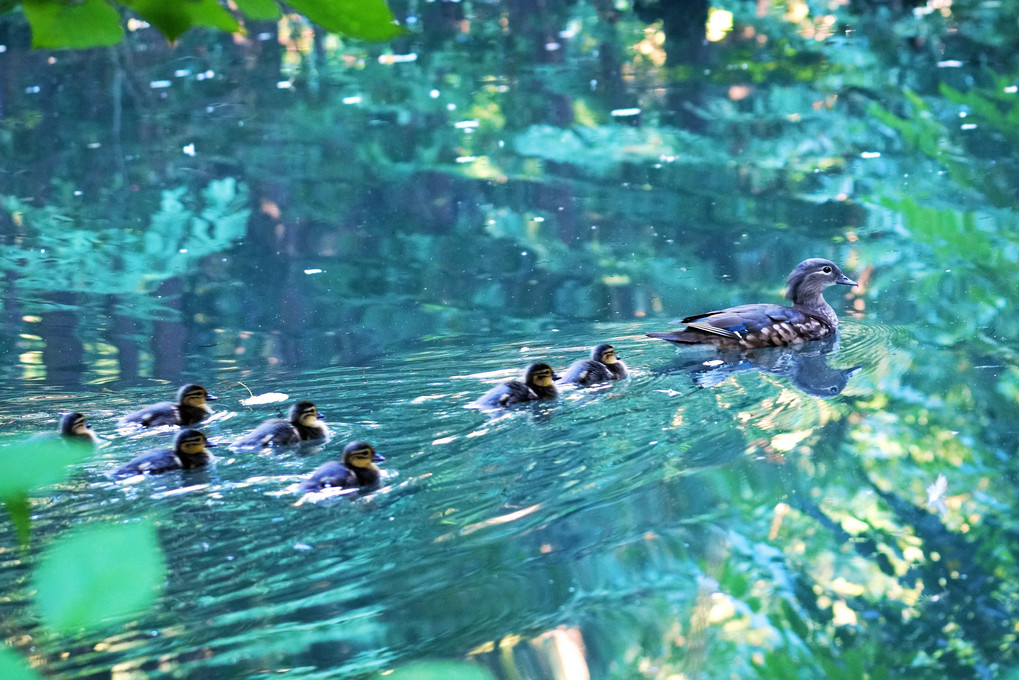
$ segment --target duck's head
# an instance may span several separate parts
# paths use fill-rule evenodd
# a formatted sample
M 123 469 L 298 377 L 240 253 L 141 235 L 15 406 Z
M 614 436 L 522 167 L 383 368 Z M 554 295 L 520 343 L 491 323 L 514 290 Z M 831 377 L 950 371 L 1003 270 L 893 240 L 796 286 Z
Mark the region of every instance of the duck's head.
M 91 437 L 91 431 L 84 415 L 80 413 L 67 413 L 62 416 L 60 426 L 60 433 L 65 436 L 80 436 Z
M 614 347 L 609 344 L 600 344 L 592 349 L 591 355 L 591 359 L 607 365 L 617 363 L 619 357 L 616 354 Z
M 834 284 L 856 286 L 856 282 L 846 276 L 835 263 L 823 258 L 810 258 L 800 263 L 789 275 L 786 286 L 786 297 L 796 304 L 806 303 L 818 297 L 825 288 Z
M 554 386 L 554 381 L 559 378 L 548 364 L 544 363 L 533 363 L 527 367 L 525 375 L 525 384 L 529 386 L 548 387 Z
M 387 459 L 374 451 L 374 447 L 368 443 L 363 441 L 355 441 L 348 444 L 343 451 L 343 464 L 350 468 L 372 468 L 374 462 L 382 462 Z
M 312 427 L 316 425 L 320 417 L 315 404 L 309 401 L 301 401 L 292 405 L 289 411 L 289 421 L 295 425 L 301 425 L 307 427 Z
M 191 457 L 199 456 L 203 454 L 208 455 L 212 455 L 206 449 L 215 445 L 209 442 L 205 434 L 199 430 L 191 429 L 183 429 L 176 435 L 174 446 L 176 454 Z
M 209 393 L 202 385 L 196 384 L 188 384 L 180 388 L 177 395 L 178 403 L 187 406 L 200 409 L 208 413 L 213 413 L 206 402 L 218 399 Z

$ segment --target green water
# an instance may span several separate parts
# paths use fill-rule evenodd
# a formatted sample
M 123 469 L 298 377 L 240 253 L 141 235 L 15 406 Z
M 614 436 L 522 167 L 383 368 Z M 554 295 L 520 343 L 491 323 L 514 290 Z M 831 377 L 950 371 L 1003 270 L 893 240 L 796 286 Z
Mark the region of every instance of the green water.
M 22 551 L 11 523 L 0 522 L 0 630 L 7 645 L 49 679 L 361 678 L 421 660 L 470 660 L 500 678 L 1017 678 L 1019 617 L 1016 503 L 1017 319 L 1011 307 L 1019 269 L 1012 84 L 1015 3 L 1002 3 L 994 31 L 978 8 L 955 7 L 964 34 L 990 36 L 979 68 L 935 14 L 832 11 L 843 32 L 819 41 L 775 7 L 767 18 L 735 4 L 736 22 L 757 30 L 686 51 L 645 16 L 577 2 L 537 11 L 514 2 L 393 4 L 422 21 L 411 38 L 383 47 L 321 40 L 312 51 L 269 39 L 235 45 L 229 37 L 198 34 L 172 49 L 143 31 L 111 51 L 31 53 L 11 16 L 0 22 L 3 107 L 0 111 L 0 453 L 9 467 L 22 437 L 54 429 L 62 411 L 85 412 L 103 444 L 62 482 L 32 493 L 32 547 Z M 125 620 L 59 635 L 42 623 L 32 579 L 43 551 L 75 527 L 139 522 L 154 521 L 169 571 L 153 606 Z M 688 314 L 749 302 L 779 302 L 787 272 L 804 257 L 830 257 L 861 285 L 826 293 L 843 323 L 836 343 L 741 355 L 682 349 L 644 336 Z M 194 380 L 220 397 L 203 429 L 218 446 L 214 466 L 119 484 L 108 473 L 145 449 L 169 444 L 171 432 L 118 433 L 116 420 Z M 540 359 L 561 370 L 611 341 L 633 374 L 625 381 L 492 415 L 466 408 L 476 397 Z M 386 457 L 382 485 L 371 493 L 303 501 L 294 485 L 353 439 L 369 440 Z M 300 398 L 315 401 L 333 433 L 326 443 L 297 450 L 237 453 L 225 445 Z M 948 43 L 890 40 L 885 23 L 907 36 L 921 23 Z M 243 399 L 274 391 L 285 401 L 245 407 Z

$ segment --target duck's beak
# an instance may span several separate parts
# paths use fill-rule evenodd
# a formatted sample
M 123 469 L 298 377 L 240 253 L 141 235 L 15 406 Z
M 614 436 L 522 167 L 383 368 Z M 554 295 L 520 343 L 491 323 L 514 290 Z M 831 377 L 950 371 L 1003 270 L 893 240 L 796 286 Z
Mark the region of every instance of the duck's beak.
M 219 400 L 217 399 L 219 398 L 214 395 L 206 393 L 206 401 L 214 401 Z
M 561 376 L 553 372 L 552 379 L 555 381 L 561 380 Z
M 373 452 L 372 461 L 375 462 L 385 462 L 387 459 L 383 456 L 382 455 L 377 453 L 378 452 Z
M 858 286 L 857 282 L 849 278 L 843 274 L 840 279 L 834 282 L 839 285 Z
M 218 444 L 207 440 L 204 445 L 206 448 L 219 446 Z

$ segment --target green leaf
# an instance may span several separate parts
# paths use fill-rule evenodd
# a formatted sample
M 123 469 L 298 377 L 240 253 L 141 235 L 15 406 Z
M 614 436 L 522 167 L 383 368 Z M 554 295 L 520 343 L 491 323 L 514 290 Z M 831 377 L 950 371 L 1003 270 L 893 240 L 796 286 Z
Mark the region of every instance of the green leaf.
M 122 4 L 138 14 L 164 34 L 168 40 L 173 41 L 194 26 L 213 28 L 229 32 L 236 32 L 240 30 L 240 26 L 235 18 L 215 0 L 189 0 L 177 2 L 167 2 L 163 0 L 118 0 Z
M 0 461 L 4 474 L 0 476 L 0 499 L 7 500 L 25 494 L 30 491 L 62 480 L 66 475 L 68 467 L 87 458 L 93 451 L 91 446 L 66 442 L 55 436 L 53 439 L 39 442 L 29 442 L 0 448 Z
M 384 0 L 291 0 L 288 4 L 311 21 L 329 30 L 348 36 L 376 42 L 387 41 L 407 33 L 406 29 L 394 23 L 395 18 Z
M 55 49 L 70 48 L 83 48 L 112 45 L 122 41 L 124 34 L 120 16 L 116 10 L 102 0 L 85 0 L 79 3 L 70 3 L 60 0 L 24 0 L 22 4 L 23 10 L 32 30 L 32 45 L 34 49 L 45 48 Z
M 41 676 L 29 667 L 22 657 L 10 649 L 5 646 L 0 648 L 0 678 L 7 680 L 41 680 Z
M 411 663 L 397 668 L 391 673 L 385 676 L 387 680 L 494 680 L 494 676 L 486 669 L 480 666 L 463 662 L 449 661 L 425 661 Z
M 240 12 L 244 14 L 248 19 L 255 20 L 272 20 L 277 19 L 280 15 L 280 10 L 278 4 L 273 0 L 234 0 Z
M 31 528 L 31 519 L 30 521 L 31 508 L 29 499 L 26 493 L 9 495 L 1 499 L 10 520 L 14 526 L 18 537 L 19 543 L 22 547 L 26 547 L 30 544 Z
M 124 525 L 101 525 L 79 528 L 56 540 L 45 552 L 34 574 L 37 607 L 45 623 L 53 630 L 60 633 L 72 632 L 82 628 L 94 628 L 101 623 L 134 615 L 144 610 L 156 597 L 166 575 L 165 559 L 158 543 L 155 529 L 149 522 Z

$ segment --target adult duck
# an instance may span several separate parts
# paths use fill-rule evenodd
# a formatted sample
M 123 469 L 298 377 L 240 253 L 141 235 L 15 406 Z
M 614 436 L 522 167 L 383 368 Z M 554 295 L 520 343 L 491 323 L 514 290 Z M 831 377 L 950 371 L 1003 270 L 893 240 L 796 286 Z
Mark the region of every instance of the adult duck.
M 677 345 L 712 345 L 720 349 L 746 349 L 787 345 L 825 338 L 838 330 L 838 319 L 835 312 L 823 297 L 823 291 L 831 285 L 855 286 L 856 282 L 846 276 L 836 264 L 829 260 L 820 258 L 809 258 L 796 266 L 787 279 L 786 297 L 793 302 L 792 307 L 768 303 L 750 304 L 685 317 L 680 322 L 687 325 L 682 331 L 646 333 L 650 337 L 661 339 Z

